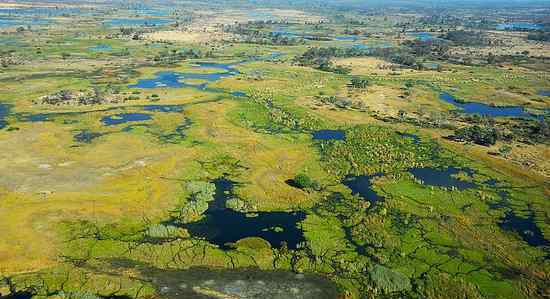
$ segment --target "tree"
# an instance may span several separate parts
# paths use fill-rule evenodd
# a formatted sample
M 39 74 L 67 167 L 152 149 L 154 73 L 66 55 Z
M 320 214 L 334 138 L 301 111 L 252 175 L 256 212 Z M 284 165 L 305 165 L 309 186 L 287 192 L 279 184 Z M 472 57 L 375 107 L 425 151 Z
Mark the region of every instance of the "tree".
M 512 147 L 508 145 L 504 145 L 500 147 L 499 150 L 500 155 L 501 155 L 506 158 L 511 153 L 512 149 Z
M 307 175 L 303 173 L 299 173 L 301 174 L 296 175 L 293 181 L 296 186 L 301 189 L 308 190 L 320 190 L 320 186 L 318 182 L 314 180 Z
M 482 127 L 477 125 L 473 125 L 475 126 L 469 127 L 461 128 L 455 131 L 455 138 L 462 140 L 474 142 L 476 144 L 487 146 L 490 145 L 494 145 L 498 139 L 499 135 L 498 131 L 492 127 Z
M 369 82 L 367 79 L 363 79 L 358 77 L 353 77 L 351 80 L 351 84 L 350 82 L 351 87 L 356 88 L 366 89 L 368 86 Z

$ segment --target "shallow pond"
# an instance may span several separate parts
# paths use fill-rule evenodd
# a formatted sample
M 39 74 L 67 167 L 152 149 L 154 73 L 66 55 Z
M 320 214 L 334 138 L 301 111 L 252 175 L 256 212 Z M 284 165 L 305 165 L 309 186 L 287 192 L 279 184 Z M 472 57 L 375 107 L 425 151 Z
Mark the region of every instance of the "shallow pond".
M 432 34 L 433 33 L 427 32 L 416 32 L 409 34 L 415 37 L 415 38 L 421 41 L 426 41 L 433 40 L 434 38 Z
M 499 30 L 539 30 L 543 28 L 544 27 L 540 24 L 531 23 L 527 22 L 516 22 L 514 23 L 505 23 L 497 25 L 496 29 Z
M 5 299 L 30 299 L 35 295 L 29 292 L 17 292 L 14 294 L 5 295 L 1 293 L 0 294 L 0 298 Z
M 383 200 L 383 197 L 379 196 L 372 188 L 372 178 L 383 176 L 380 174 L 376 174 L 372 176 L 365 175 L 359 176 L 347 176 L 342 183 L 352 190 L 352 195 L 360 195 L 364 199 L 370 202 L 372 207 L 378 202 Z
M 232 64 L 224 64 L 218 63 L 202 62 L 194 66 L 198 69 L 216 69 L 223 70 L 223 72 L 208 73 L 176 72 L 168 71 L 155 73 L 156 78 L 150 79 L 143 79 L 138 81 L 137 84 L 131 85 L 128 88 L 143 88 L 147 89 L 163 87 L 172 88 L 195 88 L 201 90 L 206 90 L 208 83 L 202 83 L 196 84 L 190 83 L 186 83 L 185 80 L 201 80 L 209 82 L 214 82 L 221 79 L 241 74 L 238 70 L 234 69 Z
M 110 27 L 131 26 L 145 26 L 149 27 L 158 26 L 168 25 L 169 24 L 174 23 L 174 20 L 169 19 L 151 18 L 115 18 L 117 19 L 112 19 L 104 22 L 103 24 Z
M 162 112 L 167 112 L 165 113 L 174 112 L 182 112 L 184 107 L 184 105 L 145 105 L 144 107 L 143 105 L 143 110 L 147 111 Z
M 238 91 L 234 92 L 232 92 L 231 95 L 237 97 L 246 97 L 247 95 L 246 93 Z
M 455 106 L 456 107 L 461 109 L 463 113 L 470 114 L 476 114 L 484 116 L 499 117 L 513 117 L 530 118 L 534 118 L 535 116 L 525 111 L 523 107 L 518 106 L 508 107 L 496 107 L 480 103 L 462 103 L 458 101 L 455 97 L 447 93 L 443 93 L 438 97 L 442 100 Z
M 340 35 L 342 36 L 337 36 L 336 35 L 335 40 L 340 41 L 352 41 L 354 42 L 358 40 L 359 38 L 357 36 L 349 35 Z
M 2 129 L 6 127 L 8 123 L 7 124 L 6 118 L 10 112 L 11 106 L 8 104 L 4 104 L 0 103 L 0 129 Z
M 439 187 L 451 188 L 455 188 L 459 190 L 464 190 L 474 188 L 477 186 L 475 183 L 458 179 L 454 176 L 462 172 L 466 173 L 470 177 L 473 173 L 473 171 L 469 169 L 461 169 L 453 167 L 449 167 L 445 169 L 427 168 L 414 168 L 409 170 L 417 180 L 418 179 L 421 180 L 424 185 Z
M 225 206 L 225 202 L 232 197 L 233 182 L 223 178 L 212 181 L 216 186 L 215 200 L 209 203 L 209 207 L 205 214 L 205 218 L 199 221 L 183 225 L 189 232 L 192 236 L 204 238 L 211 243 L 218 245 L 223 249 L 230 249 L 229 243 L 234 243 L 241 239 L 249 237 L 259 237 L 267 241 L 275 248 L 280 248 L 284 242 L 289 249 L 296 249 L 299 243 L 305 241 L 302 230 L 298 227 L 298 223 L 304 220 L 306 216 L 304 212 L 260 212 L 250 216 L 245 213 L 232 210 Z
M 85 143 L 90 143 L 95 139 L 102 136 L 104 134 L 96 132 L 92 132 L 87 130 L 84 130 L 74 135 L 74 139 L 76 142 Z
M 550 246 L 550 241 L 546 240 L 540 228 L 536 225 L 534 217 L 531 212 L 528 218 L 519 217 L 513 211 L 509 211 L 498 225 L 504 230 L 516 232 L 525 242 L 532 246 Z
M 51 23 L 51 21 L 47 19 L 39 18 L 24 18 L 14 17 L 4 16 L 0 16 L 0 27 L 14 27 L 32 25 L 36 26 L 41 25 L 46 25 Z
M 108 116 L 103 117 L 101 120 L 104 124 L 108 126 L 122 124 L 128 122 L 140 121 L 144 121 L 152 119 L 152 117 L 150 114 L 140 113 L 122 113 L 120 114 L 119 114 Z
M 313 132 L 312 136 L 314 140 L 344 140 L 345 138 L 345 132 L 342 130 L 320 130 Z
M 297 274 L 287 271 L 263 271 L 251 268 L 245 269 L 229 270 L 201 268 L 192 268 L 187 270 L 180 271 L 152 270 L 144 273 L 152 282 L 160 294 L 166 298 L 173 299 L 239 298 L 278 299 L 298 298 L 309 299 L 338 299 L 338 290 L 332 282 L 318 275 L 308 274 Z
M 88 48 L 89 51 L 94 52 L 109 52 L 113 50 L 112 46 L 110 45 L 104 44 L 101 44 Z

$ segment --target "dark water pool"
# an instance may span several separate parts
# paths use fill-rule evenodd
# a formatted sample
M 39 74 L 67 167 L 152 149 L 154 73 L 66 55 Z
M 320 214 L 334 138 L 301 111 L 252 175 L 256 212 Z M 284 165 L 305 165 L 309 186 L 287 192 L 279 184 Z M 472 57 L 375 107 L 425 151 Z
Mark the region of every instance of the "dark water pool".
M 8 123 L 7 124 L 6 118 L 10 112 L 11 108 L 11 105 L 7 104 L 4 104 L 0 103 L 0 129 L 2 129 L 6 127 Z
M 372 188 L 372 180 L 373 178 L 382 176 L 382 174 L 376 174 L 372 176 L 365 175 L 359 176 L 347 176 L 342 183 L 352 190 L 352 195 L 360 195 L 364 199 L 370 202 L 372 207 L 378 202 L 383 200 L 383 197 L 379 196 Z
M 354 42 L 358 40 L 359 38 L 357 36 L 349 35 L 340 35 L 342 36 L 337 36 L 336 35 L 335 40 L 340 41 L 352 41 Z
M 156 77 L 152 79 L 145 79 L 139 80 L 136 84 L 128 86 L 131 88 L 143 88 L 147 89 L 164 87 L 171 88 L 195 88 L 201 90 L 206 90 L 208 83 L 201 83 L 197 84 L 191 83 L 186 83 L 185 80 L 201 80 L 209 82 L 215 82 L 223 78 L 234 76 L 240 74 L 240 72 L 234 68 L 234 65 L 228 64 L 205 62 L 197 64 L 196 68 L 201 69 L 217 69 L 222 71 L 220 72 L 209 73 L 175 72 L 167 71 L 163 72 L 159 72 L 155 74 Z
M 184 105 L 145 105 L 144 107 L 143 105 L 143 110 L 147 111 L 162 112 L 167 112 L 165 113 L 174 112 L 182 112 L 184 107 Z
M 104 124 L 108 126 L 121 124 L 129 122 L 140 121 L 144 121 L 152 119 L 152 117 L 150 114 L 140 113 L 122 113 L 120 114 L 119 114 L 108 116 L 103 117 L 101 120 Z
M 236 97 L 246 97 L 247 95 L 246 93 L 238 91 L 234 92 L 233 92 L 230 94 Z
M 458 101 L 455 97 L 447 93 L 442 93 L 439 98 L 444 101 L 453 105 L 456 107 L 461 109 L 463 113 L 470 114 L 476 114 L 484 116 L 499 117 L 512 117 L 531 118 L 535 118 L 535 116 L 525 111 L 523 107 L 518 106 L 508 107 L 496 107 L 480 103 L 462 103 Z
M 416 32 L 409 34 L 415 37 L 415 38 L 421 41 L 426 41 L 433 40 L 434 38 L 433 34 L 429 32 Z
M 0 298 L 3 299 L 30 299 L 35 295 L 29 292 L 17 292 L 13 294 L 4 294 L 0 293 Z
M 414 168 L 409 170 L 413 175 L 416 178 L 422 181 L 426 185 L 438 187 L 455 188 L 459 190 L 464 190 L 474 188 L 478 185 L 474 184 L 476 183 L 460 180 L 453 176 L 461 172 L 465 172 L 467 174 L 471 176 L 473 173 L 473 171 L 469 169 L 461 169 L 453 167 L 449 167 L 444 169 L 428 168 Z
M 223 249 L 231 249 L 230 243 L 234 243 L 241 239 L 249 237 L 259 237 L 267 241 L 275 248 L 281 248 L 285 243 L 288 249 L 296 249 L 298 244 L 305 241 L 302 230 L 298 227 L 299 223 L 305 219 L 306 215 L 304 212 L 260 212 L 250 216 L 245 213 L 226 208 L 225 201 L 233 197 L 232 192 L 234 183 L 226 179 L 222 178 L 213 182 L 216 186 L 215 200 L 209 203 L 209 207 L 205 214 L 206 217 L 197 222 L 186 224 L 184 226 L 192 236 L 203 238 Z
M 230 270 L 203 268 L 192 268 L 184 271 L 172 271 L 162 270 L 144 271 L 145 276 L 149 278 L 162 296 L 171 299 L 192 299 L 227 298 L 288 299 L 292 298 L 311 299 L 338 299 L 339 292 L 335 284 L 322 276 L 311 274 L 297 274 L 287 271 L 264 271 L 253 268 Z
M 538 93 L 539 96 L 548 97 L 550 97 L 550 90 L 540 90 Z
M 317 131 L 314 131 L 312 135 L 314 140 L 344 140 L 345 138 L 345 132 L 342 130 L 321 130 Z
M 516 22 L 512 23 L 504 23 L 497 25 L 496 29 L 499 30 L 539 30 L 543 28 L 542 24 L 538 24 L 527 22 Z
M 153 18 L 116 18 L 104 22 L 103 24 L 110 27 L 131 26 L 143 26 L 150 27 L 167 25 L 175 22 L 171 19 Z
M 109 52 L 113 50 L 112 46 L 110 45 L 104 44 L 101 44 L 88 48 L 89 51 L 94 52 Z
M 26 17 L 24 18 L 20 17 L 4 16 L 0 16 L 0 28 L 3 27 L 14 27 L 31 25 L 32 26 L 47 25 L 51 23 L 51 21 L 47 19 L 43 18 L 34 18 Z
M 85 143 L 90 143 L 95 139 L 104 135 L 103 133 L 93 132 L 86 130 L 82 130 L 84 131 L 81 131 L 75 135 L 74 134 L 74 139 L 76 142 Z
M 540 228 L 536 225 L 534 217 L 532 213 L 526 218 L 517 216 L 514 212 L 510 211 L 505 214 L 505 216 L 499 224 L 499 225 L 503 230 L 512 231 L 516 232 L 525 242 L 532 246 L 550 246 L 550 241 L 546 240 Z M 549 257 L 550 256 L 550 252 L 548 252 Z

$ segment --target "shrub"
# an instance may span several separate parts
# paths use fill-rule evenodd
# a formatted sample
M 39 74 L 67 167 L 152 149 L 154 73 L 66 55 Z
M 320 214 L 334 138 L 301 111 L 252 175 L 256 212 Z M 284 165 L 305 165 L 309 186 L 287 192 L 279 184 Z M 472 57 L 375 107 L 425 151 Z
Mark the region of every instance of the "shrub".
M 490 145 L 494 145 L 498 139 L 499 135 L 497 130 L 492 127 L 482 127 L 475 125 L 476 126 L 461 128 L 455 131 L 455 138 L 466 141 L 475 142 L 473 143 L 486 146 Z
M 308 175 L 302 173 L 297 175 L 296 175 L 293 180 L 294 183 L 298 188 L 306 190 L 320 190 L 320 186 L 318 182 L 309 177 Z

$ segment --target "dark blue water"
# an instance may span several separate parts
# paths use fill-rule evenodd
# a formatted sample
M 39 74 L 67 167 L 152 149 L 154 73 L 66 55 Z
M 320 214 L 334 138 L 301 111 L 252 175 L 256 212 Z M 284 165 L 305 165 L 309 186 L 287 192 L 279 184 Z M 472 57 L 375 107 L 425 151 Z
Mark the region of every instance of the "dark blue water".
M 313 132 L 313 139 L 316 140 L 344 140 L 345 138 L 345 132 L 342 130 L 321 130 Z
M 371 203 L 371 207 L 378 202 L 383 200 L 383 197 L 379 196 L 372 188 L 372 178 L 383 176 L 380 174 L 376 174 L 372 176 L 365 175 L 359 176 L 347 176 L 342 183 L 352 190 L 352 194 L 360 196 Z
M 35 295 L 29 292 L 17 292 L 13 294 L 7 294 L 3 296 L 1 295 L 4 295 L 0 293 L 0 298 L 3 299 L 30 299 Z
M 305 241 L 302 230 L 298 227 L 298 223 L 304 220 L 307 215 L 303 212 L 261 212 L 253 216 L 249 216 L 245 213 L 235 211 L 225 207 L 225 202 L 233 196 L 232 192 L 234 183 L 226 179 L 222 178 L 213 182 L 216 186 L 215 200 L 209 203 L 209 207 L 205 214 L 206 217 L 199 221 L 183 225 L 189 231 L 192 236 L 203 238 L 223 249 L 231 249 L 228 243 L 234 243 L 239 240 L 248 237 L 259 237 L 267 241 L 275 248 L 281 248 L 284 243 L 289 249 L 296 249 L 298 244 Z
M 109 52 L 113 50 L 112 46 L 110 45 L 104 44 L 100 44 L 89 48 L 89 51 L 94 52 Z
M 19 44 L 19 42 L 17 40 L 13 39 L 0 39 L 0 45 L 7 46 L 15 46 Z
M 234 92 L 232 92 L 231 95 L 237 97 L 246 97 L 247 95 L 246 93 L 238 91 Z
M 114 115 L 109 116 L 105 116 L 100 120 L 107 126 L 122 124 L 127 122 L 144 121 L 152 119 L 152 117 L 150 114 L 140 113 L 123 113 Z
M 463 113 L 470 114 L 476 114 L 484 116 L 499 117 L 508 117 L 531 118 L 535 118 L 535 116 L 525 111 L 523 107 L 518 106 L 510 107 L 495 107 L 488 105 L 480 103 L 461 103 L 457 101 L 455 97 L 447 93 L 442 93 L 439 98 L 444 101 L 452 104 L 456 107 L 460 108 Z
M 452 176 L 461 172 L 465 172 L 471 176 L 474 172 L 470 169 L 461 169 L 453 167 L 449 167 L 445 169 L 427 168 L 414 168 L 409 170 L 413 175 L 416 178 L 423 181 L 423 184 L 431 186 L 440 187 L 452 188 L 453 187 L 459 190 L 464 190 L 473 188 L 477 187 L 475 183 L 460 180 Z
M 513 231 L 517 233 L 525 242 L 532 246 L 550 246 L 550 242 L 544 238 L 543 234 L 539 227 L 536 225 L 534 217 L 532 214 L 527 218 L 520 217 L 509 211 L 498 225 L 503 229 L 509 231 Z
M 550 97 L 550 90 L 540 90 L 538 93 L 539 96 L 548 97 Z
M 204 62 L 198 64 L 196 67 L 200 69 L 218 69 L 224 72 L 206 73 L 207 74 L 196 73 L 190 73 L 174 72 L 168 71 L 155 73 L 156 77 L 153 79 L 143 79 L 138 81 L 137 84 L 131 85 L 128 88 L 144 88 L 146 89 L 163 87 L 170 88 L 195 88 L 201 90 L 206 90 L 208 83 L 197 84 L 185 83 L 185 80 L 202 80 L 210 82 L 214 82 L 222 79 L 240 74 L 240 72 L 234 68 L 232 64 L 227 64 Z
M 6 127 L 8 123 L 7 124 L 6 118 L 10 112 L 11 107 L 12 106 L 8 104 L 4 104 L 0 103 L 0 129 L 2 129 Z
M 143 110 L 147 111 L 162 112 L 167 112 L 165 113 L 172 112 L 182 112 L 184 107 L 182 106 L 184 105 L 145 105 L 144 107 L 143 105 Z
M 411 35 L 416 37 L 418 40 L 423 41 L 427 41 L 432 40 L 434 39 L 433 35 L 429 32 L 414 32 L 416 33 L 411 33 Z
M 357 36 L 347 35 L 343 35 L 341 36 L 337 36 L 336 35 L 335 40 L 340 41 L 352 41 L 354 42 L 358 40 L 358 38 Z
M 158 26 L 168 25 L 169 24 L 174 23 L 174 20 L 169 19 L 149 18 L 118 18 L 103 22 L 105 23 L 103 24 L 110 27 L 122 27 L 127 26 L 131 27 L 138 26 L 145 26 L 149 27 Z
M 95 139 L 104 135 L 103 133 L 93 132 L 86 130 L 84 130 L 78 133 L 79 134 L 74 135 L 74 139 L 76 142 L 85 143 L 90 143 Z
M 18 17 L 0 16 L 0 27 L 14 27 L 32 25 L 30 26 L 46 25 L 51 23 L 51 21 L 46 19 L 40 18 L 24 18 Z
M 0 14 L 4 15 L 13 16 L 60 16 L 64 14 L 78 14 L 82 15 L 88 12 L 90 10 L 80 8 L 58 7 L 27 7 L 25 8 L 0 8 Z
M 496 29 L 499 30 L 540 30 L 544 27 L 540 24 L 531 23 L 527 22 L 516 22 L 514 23 L 505 23 L 497 25 Z

